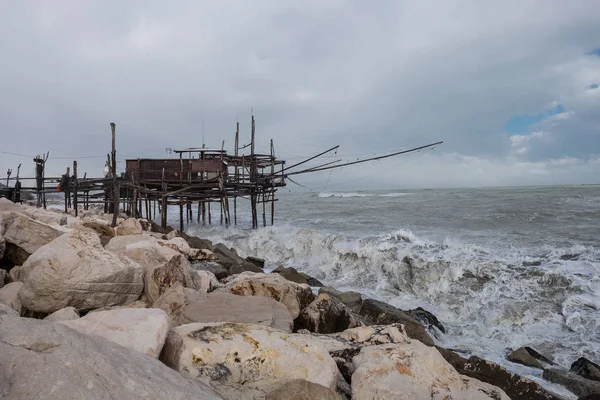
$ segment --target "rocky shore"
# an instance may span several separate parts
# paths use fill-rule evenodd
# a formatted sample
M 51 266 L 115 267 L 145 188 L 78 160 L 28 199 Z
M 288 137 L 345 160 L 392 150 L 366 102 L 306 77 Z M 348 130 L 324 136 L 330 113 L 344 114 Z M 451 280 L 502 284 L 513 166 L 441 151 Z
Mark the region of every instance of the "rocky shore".
M 435 337 L 445 331 L 443 324 L 424 309 L 402 310 L 354 292 L 340 292 L 295 269 L 281 267 L 268 274 L 263 271 L 264 260 L 240 257 L 234 249 L 170 229 L 165 231 L 151 221 L 121 217 L 116 228 L 109 227 L 112 217 L 97 210 L 79 211 L 79 217 L 0 200 L 0 398 L 13 399 L 391 399 L 561 399 L 534 382 L 478 357 L 465 358 L 452 350 L 436 346 Z M 527 346 L 507 354 L 509 361 L 543 370 L 544 379 L 564 386 L 582 399 L 600 399 L 600 366 L 584 358 L 575 361 L 569 371 L 557 367 L 552 361 Z

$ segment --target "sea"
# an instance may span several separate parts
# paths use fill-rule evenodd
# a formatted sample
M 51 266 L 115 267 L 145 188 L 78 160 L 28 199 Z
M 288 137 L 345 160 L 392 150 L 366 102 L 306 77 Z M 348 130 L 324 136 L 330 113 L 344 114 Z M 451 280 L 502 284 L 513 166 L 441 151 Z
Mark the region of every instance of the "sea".
M 442 346 L 497 362 L 512 371 L 527 376 L 566 398 L 577 398 L 564 389 L 542 380 L 542 371 L 509 362 L 506 357 L 512 349 L 528 345 L 567 369 L 579 356 L 600 362 L 600 185 L 577 186 L 327 192 L 278 192 L 274 225 L 252 230 L 248 201 L 238 199 L 237 227 L 208 226 L 192 223 L 187 228 L 188 233 L 232 246 L 243 256 L 254 256 L 266 259 L 267 271 L 279 265 L 293 267 L 341 290 L 357 291 L 368 297 L 384 301 L 402 309 L 424 308 L 436 315 L 446 329 L 446 333 L 434 332 L 435 341 Z M 174 210 L 170 217 L 175 225 L 179 213 Z M 270 205 L 267 205 L 267 220 L 270 224 Z M 262 223 L 262 207 L 258 219 Z

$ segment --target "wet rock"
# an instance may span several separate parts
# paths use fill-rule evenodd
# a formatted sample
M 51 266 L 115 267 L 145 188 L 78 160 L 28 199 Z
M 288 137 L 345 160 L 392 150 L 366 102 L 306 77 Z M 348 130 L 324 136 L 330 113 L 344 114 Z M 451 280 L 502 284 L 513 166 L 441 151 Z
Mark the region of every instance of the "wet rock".
M 461 374 L 490 384 L 498 387 L 503 390 L 512 400 L 559 400 L 558 398 L 549 393 L 538 384 L 528 379 L 516 374 L 512 373 L 495 363 L 473 356 L 467 359 L 460 356 L 453 351 L 436 346 L 441 355 Z
M 0 268 L 0 290 L 5 284 L 5 282 L 7 274 L 6 270 Z
M 227 248 L 223 243 L 219 243 L 214 246 L 212 250 L 218 258 L 219 263 L 224 266 L 231 275 L 235 274 L 239 274 L 246 271 L 261 273 L 264 271 L 252 263 L 247 261 L 242 258 L 232 249 Z
M 600 366 L 583 357 L 581 357 L 572 364 L 569 371 L 575 373 L 584 378 L 597 381 L 600 381 Z
M 266 400 L 341 400 L 340 396 L 329 388 L 303 379 L 298 379 L 287 382 L 278 388 L 270 392 L 266 396 Z
M 22 306 L 21 302 L 18 297 L 18 291 L 22 288 L 23 284 L 22 282 L 14 282 L 4 286 L 4 287 L 0 289 L 0 303 L 12 308 L 14 310 L 20 315 L 22 311 Z
M 200 382 L 186 379 L 157 360 L 137 352 L 102 339 L 87 335 L 67 327 L 62 324 L 12 316 L 0 316 L 0 392 L 0 397 L 4 399 L 44 399 L 48 400 L 85 399 L 111 400 L 118 399 L 169 399 L 178 400 L 195 399 L 204 400 L 223 399 L 216 392 Z
M 95 312 L 78 319 L 59 322 L 69 327 L 89 335 L 98 336 L 151 357 L 158 358 L 164 344 L 169 328 L 169 321 L 165 312 L 158 309 L 134 308 L 124 308 L 115 310 Z
M 323 292 L 314 301 L 301 311 L 295 322 L 295 329 L 307 329 L 312 332 L 323 334 L 341 332 L 347 329 L 361 326 L 360 317 L 356 315 L 346 306 L 342 302 Z
M 32 254 L 23 266 L 29 270 L 22 287 L 19 291 L 19 299 L 24 307 L 32 311 L 44 313 L 51 313 L 65 307 L 72 306 L 81 311 L 130 303 L 138 299 L 143 289 L 143 272 L 141 266 L 125 257 L 120 257 L 102 247 L 98 236 L 94 231 L 86 230 L 76 230 L 61 236 Z
M 307 284 L 306 278 L 295 269 L 291 267 L 286 268 L 282 266 L 280 266 L 273 270 L 273 273 L 277 273 L 289 281 L 301 284 Z
M 213 386 L 226 397 L 234 399 L 262 399 L 282 382 L 297 379 L 304 379 L 335 391 L 338 373 L 336 364 L 327 351 L 318 341 L 308 335 L 289 334 L 260 325 L 220 323 L 218 324 L 190 324 L 177 327 L 170 332 L 161 356 L 162 361 L 185 376 L 195 378 Z
M 4 227 L 0 226 L 0 261 L 2 261 L 6 247 L 6 242 L 2 234 L 3 230 L 3 228 Z
M 62 309 L 58 310 L 51 314 L 45 317 L 44 320 L 52 322 L 67 321 L 78 319 L 80 318 L 79 312 L 73 307 L 67 307 Z
M 432 339 L 425 330 L 425 328 L 410 315 L 403 311 L 383 302 L 371 299 L 367 299 L 363 301 L 360 311 L 360 315 L 367 317 L 375 324 L 380 325 L 387 325 L 397 323 L 402 323 L 408 336 L 413 339 L 419 340 L 420 341 L 428 346 L 433 346 L 434 343 Z
M 253 264 L 262 269 L 263 269 L 265 264 L 265 260 L 257 257 L 249 256 L 245 258 L 247 259 L 245 260 Z
M 214 262 L 198 261 L 200 262 L 193 262 L 191 265 L 192 268 L 198 270 L 204 270 L 210 272 L 214 274 L 219 281 L 230 276 L 229 272 L 223 266 L 218 263 Z
M 526 267 L 537 266 L 541 266 L 542 262 L 543 261 L 537 260 L 535 261 L 524 261 L 522 262 L 522 266 Z
M 441 331 L 442 333 L 446 333 L 444 326 L 440 323 L 436 316 L 420 307 L 416 309 L 405 312 L 410 315 L 415 319 L 420 322 L 429 329 L 431 329 L 431 327 L 435 327 Z
M 300 272 L 301 275 L 305 278 L 308 285 L 312 287 L 322 287 L 325 285 L 317 279 L 305 273 Z
M 198 238 L 200 237 L 191 236 L 183 232 L 182 234 L 181 232 L 181 237 L 185 239 L 191 248 L 198 249 L 204 249 L 213 251 L 212 250 L 213 246 L 211 241 L 206 239 Z
M 352 396 L 353 400 L 390 399 L 462 399 L 511 400 L 501 389 L 477 380 L 460 375 L 440 354 L 435 348 L 427 346 L 418 341 L 409 339 L 405 335 L 405 341 L 401 343 L 372 346 L 362 348 L 360 353 L 352 360 L 356 369 L 352 377 Z
M 339 291 L 332 287 L 324 286 L 319 289 L 319 294 L 326 293 L 338 299 L 347 306 L 354 312 L 359 313 L 362 306 L 362 296 L 360 293 L 352 291 L 343 292 Z
M 143 229 L 140 223 L 137 219 L 133 218 L 128 218 L 116 227 L 116 234 L 119 236 L 136 235 L 140 235 L 143 233 Z
M 260 274 L 249 272 L 245 272 L 241 274 L 227 278 L 224 282 L 226 285 L 226 290 L 233 294 L 244 296 L 258 296 L 269 297 L 286 305 L 293 318 L 298 317 L 300 311 L 313 301 L 315 297 L 308 285 L 302 285 L 289 281 L 277 274 Z
M 522 347 L 512 352 L 508 357 L 508 360 L 512 362 L 536 368 L 542 369 L 544 368 L 544 364 L 553 365 L 554 363 L 533 349 L 529 347 Z
M 154 221 L 150 221 L 150 231 L 156 233 L 163 234 L 167 234 L 168 232 L 168 230 L 167 229 L 163 229 L 160 225 L 156 224 Z
M 547 380 L 564 386 L 569 390 L 578 396 L 588 396 L 594 394 L 600 394 L 600 382 L 584 378 L 574 372 L 570 372 L 554 367 L 544 369 L 543 378 Z
M 14 212 L 0 214 L 0 223 L 4 230 L 4 239 L 6 244 L 6 248 L 4 254 L 4 258 L 16 265 L 23 265 L 30 255 L 36 252 L 37 250 L 65 233 L 66 229 L 52 226 L 36 221 L 24 215 Z

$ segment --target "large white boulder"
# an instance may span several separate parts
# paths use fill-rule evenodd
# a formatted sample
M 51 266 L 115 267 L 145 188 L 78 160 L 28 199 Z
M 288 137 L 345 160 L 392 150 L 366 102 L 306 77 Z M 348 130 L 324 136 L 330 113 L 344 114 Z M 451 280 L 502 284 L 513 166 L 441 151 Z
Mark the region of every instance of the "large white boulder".
M 223 323 L 211 324 L 201 324 L 197 323 L 176 327 L 170 332 L 161 356 L 161 360 L 185 376 L 192 377 L 211 385 L 228 398 L 235 399 L 264 399 L 265 395 L 280 386 L 283 382 L 295 379 L 303 379 L 335 390 L 339 372 L 335 362 L 321 343 L 307 335 L 289 334 L 260 325 Z
M 0 289 L 0 303 L 10 307 L 20 314 L 22 310 L 22 305 L 18 297 L 18 293 L 21 288 L 24 284 L 21 282 L 13 282 L 6 285 Z
M 164 311 L 153 308 L 124 308 L 113 310 L 90 313 L 79 319 L 60 322 L 65 325 L 89 335 L 99 336 L 123 346 L 158 359 L 170 327 L 168 317 Z
M 404 334 L 406 340 L 402 343 L 363 347 L 358 355 L 353 358 L 355 370 L 352 376 L 352 399 L 357 400 L 377 400 L 381 399 L 414 400 L 437 400 L 450 399 L 473 400 L 511 400 L 501 389 L 475 379 L 460 375 L 441 355 L 434 347 L 429 347 L 416 340 L 411 340 Z
M 87 399 L 110 400 L 118 399 L 145 400 L 154 399 L 185 400 L 189 399 L 206 400 L 223 399 L 216 392 L 200 382 L 185 378 L 157 360 L 106 340 L 82 333 L 61 324 L 7 315 L 0 315 L 0 398 L 8 400 L 35 399 L 55 400 L 74 399 Z
M 284 304 L 288 309 L 294 318 L 298 317 L 300 311 L 313 301 L 315 297 L 310 287 L 305 284 L 298 284 L 287 280 L 278 274 L 270 274 L 247 272 L 242 273 L 225 279 L 226 286 L 226 290 L 233 294 L 244 296 L 260 296 L 272 298 Z
M 143 229 L 140 223 L 137 219 L 133 218 L 129 218 L 121 223 L 116 227 L 116 231 L 117 235 L 121 236 L 134 235 L 139 235 L 143 233 Z
M 281 303 L 269 298 L 259 296 L 245 297 L 221 292 L 203 293 L 189 289 L 185 289 L 180 285 L 176 285 L 168 290 L 153 306 L 164 310 L 170 316 L 174 326 L 198 322 L 202 323 L 223 322 L 258 324 L 268 326 L 286 332 L 291 332 L 293 327 L 293 320 L 287 308 Z
M 131 303 L 138 299 L 143 289 L 143 272 L 141 266 L 125 257 L 120 257 L 104 249 L 97 234 L 90 229 L 75 230 L 56 239 L 32 254 L 22 267 L 29 269 L 18 297 L 25 308 L 33 311 L 50 313 L 71 305 L 80 311 Z
M 44 320 L 52 322 L 67 321 L 78 319 L 80 318 L 78 311 L 73 307 L 66 307 L 59 310 L 45 317 Z
M 67 229 L 57 226 L 52 226 L 32 219 L 25 215 L 14 212 L 4 212 L 0 214 L 0 225 L 2 225 L 4 231 L 3 235 L 6 243 L 3 257 L 8 259 L 17 265 L 22 265 L 27 259 L 32 254 L 42 247 L 68 231 Z

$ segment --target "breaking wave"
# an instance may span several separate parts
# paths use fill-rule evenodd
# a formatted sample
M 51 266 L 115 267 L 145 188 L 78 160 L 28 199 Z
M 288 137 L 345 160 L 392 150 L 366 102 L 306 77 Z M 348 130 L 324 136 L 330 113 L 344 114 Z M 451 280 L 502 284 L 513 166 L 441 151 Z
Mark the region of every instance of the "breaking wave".
M 530 346 L 551 357 L 559 364 L 568 367 L 578 356 L 600 359 L 600 251 L 593 247 L 576 246 L 562 249 L 541 248 L 535 253 L 514 248 L 504 251 L 492 250 L 447 239 L 440 242 L 429 242 L 418 237 L 408 230 L 399 230 L 385 234 L 351 238 L 338 234 L 325 234 L 313 230 L 284 226 L 275 226 L 252 231 L 190 228 L 190 232 L 235 247 L 240 254 L 265 258 L 269 269 L 281 264 L 294 267 L 342 290 L 358 290 L 366 296 L 382 300 L 403 309 L 421 306 L 434 313 L 446 327 L 447 334 L 438 334 L 437 339 L 442 345 L 483 356 L 515 370 L 515 365 L 504 360 L 507 348 Z M 530 376 L 537 378 L 538 372 L 528 369 Z
M 317 197 L 322 198 L 330 198 L 334 197 L 339 198 L 344 198 L 365 197 L 373 197 L 374 195 L 369 193 L 347 192 L 320 192 Z

